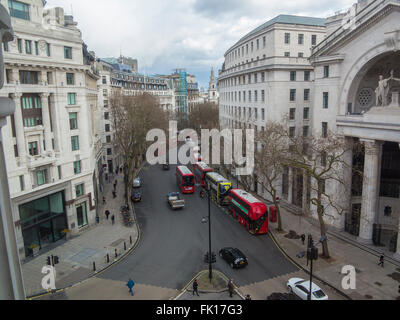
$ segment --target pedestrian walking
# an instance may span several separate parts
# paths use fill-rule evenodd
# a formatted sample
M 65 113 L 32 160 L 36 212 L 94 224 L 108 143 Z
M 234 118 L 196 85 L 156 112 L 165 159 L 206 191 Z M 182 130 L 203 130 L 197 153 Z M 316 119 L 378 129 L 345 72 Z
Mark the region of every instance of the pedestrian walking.
M 107 204 L 106 203 L 106 199 L 103 195 L 103 205 Z
M 251 296 L 248 294 L 247 294 L 245 298 L 245 300 L 252 300 Z
M 106 219 L 108 220 L 110 215 L 110 211 L 108 210 L 105 211 Z
M 384 253 L 382 253 L 379 259 L 378 267 L 379 265 L 382 266 L 383 269 L 384 265 L 384 260 L 385 256 L 384 258 Z
M 194 296 L 196 292 L 197 296 L 199 296 L 198 289 L 198 281 L 196 278 L 193 283 L 193 294 Z
M 96 223 L 99 224 L 100 222 L 100 218 L 97 214 L 96 216 Z
M 234 283 L 232 278 L 228 283 L 228 288 L 230 296 L 231 297 L 233 297 L 234 289 Z
M 118 175 L 119 169 L 119 167 L 117 167 L 116 170 L 116 175 Z
M 113 214 L 111 217 L 112 225 L 114 225 L 115 221 L 115 217 Z
M 127 285 L 129 289 L 129 293 L 133 296 L 134 296 L 133 286 L 135 285 L 135 282 L 130 278 L 126 285 L 126 287 Z
M 306 237 L 305 234 L 302 234 L 301 237 L 302 244 L 305 245 L 305 241 Z
M 113 197 L 114 200 L 117 196 L 115 189 L 112 193 Z

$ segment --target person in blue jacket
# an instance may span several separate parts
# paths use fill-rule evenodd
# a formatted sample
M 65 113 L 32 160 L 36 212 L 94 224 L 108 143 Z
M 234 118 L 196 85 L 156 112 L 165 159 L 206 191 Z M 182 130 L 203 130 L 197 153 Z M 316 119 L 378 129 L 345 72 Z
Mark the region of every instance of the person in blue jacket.
M 126 285 L 127 285 L 129 289 L 129 294 L 130 292 L 132 296 L 134 296 L 133 285 L 134 287 L 135 283 L 132 279 L 129 279 L 129 280 Z

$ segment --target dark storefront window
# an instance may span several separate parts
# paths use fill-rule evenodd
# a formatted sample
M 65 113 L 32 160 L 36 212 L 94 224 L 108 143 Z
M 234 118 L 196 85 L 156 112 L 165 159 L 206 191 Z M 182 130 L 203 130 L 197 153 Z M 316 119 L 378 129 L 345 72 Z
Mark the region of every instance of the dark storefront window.
M 81 228 L 87 225 L 88 224 L 87 217 L 86 202 L 83 203 L 77 206 L 76 211 L 77 211 L 77 215 L 78 227 Z
M 50 243 L 57 241 L 65 235 L 61 232 L 67 228 L 67 224 L 64 201 L 63 192 L 60 192 L 55 194 L 24 204 L 19 207 L 19 210 L 26 255 L 29 256 L 33 253 L 32 249 L 35 245 L 41 249 Z

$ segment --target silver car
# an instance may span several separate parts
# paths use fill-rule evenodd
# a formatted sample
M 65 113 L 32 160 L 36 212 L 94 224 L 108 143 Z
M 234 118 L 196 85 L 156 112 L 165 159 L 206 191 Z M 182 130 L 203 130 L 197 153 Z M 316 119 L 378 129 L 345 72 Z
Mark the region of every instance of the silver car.
M 133 188 L 140 188 L 142 185 L 141 179 L 140 177 L 136 177 L 133 182 Z

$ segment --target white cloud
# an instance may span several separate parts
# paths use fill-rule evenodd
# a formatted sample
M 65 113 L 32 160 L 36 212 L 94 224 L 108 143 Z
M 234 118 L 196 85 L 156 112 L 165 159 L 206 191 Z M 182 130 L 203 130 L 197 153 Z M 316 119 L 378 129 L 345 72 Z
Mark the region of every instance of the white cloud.
M 48 0 L 48 6 L 59 6 L 64 8 L 67 13 L 71 13 L 71 4 L 73 8 L 74 19 L 78 22 L 78 27 L 82 30 L 84 41 L 88 44 L 89 50 L 94 50 L 99 57 L 118 57 L 121 49 L 124 55 L 134 57 L 138 59 L 140 71 L 150 73 L 169 73 L 175 68 L 186 68 L 188 72 L 193 73 L 199 78 L 200 85 L 207 86 L 208 79 L 211 66 L 218 70 L 222 66 L 224 52 L 251 30 L 279 14 L 300 14 L 319 17 L 325 17 L 338 10 L 350 7 L 355 0 L 322 0 L 318 2 L 307 0 L 187 0 L 112 0 Z

